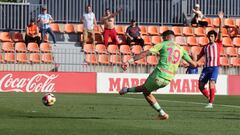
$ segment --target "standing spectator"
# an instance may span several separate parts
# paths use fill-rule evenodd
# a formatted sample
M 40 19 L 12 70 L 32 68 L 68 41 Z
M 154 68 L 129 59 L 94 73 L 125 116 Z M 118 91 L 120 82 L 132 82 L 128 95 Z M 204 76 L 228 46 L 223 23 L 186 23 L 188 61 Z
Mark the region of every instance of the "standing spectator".
M 86 43 L 88 36 L 88 34 L 91 34 L 92 39 L 94 46 L 95 44 L 95 39 L 94 24 L 96 27 L 97 23 L 96 20 L 95 15 L 92 11 L 92 8 L 89 4 L 86 8 L 86 10 L 81 19 L 81 21 L 84 25 L 83 38 L 83 44 L 87 44 Z
M 56 42 L 55 35 L 51 29 L 50 24 L 51 23 L 54 21 L 50 14 L 47 14 L 47 8 L 43 7 L 42 8 L 42 14 L 39 14 L 38 18 L 38 22 L 40 26 L 40 30 L 41 34 L 42 42 L 44 42 L 44 37 L 46 33 L 49 33 L 51 36 L 54 44 L 55 46 Z
M 28 45 L 28 43 L 33 42 L 39 43 L 38 44 L 39 46 L 41 42 L 39 34 L 39 29 L 34 20 L 33 19 L 29 22 L 31 23 L 26 27 L 26 31 L 25 40 L 26 45 Z
M 114 17 L 120 13 L 120 11 L 124 10 L 121 8 L 116 11 L 118 12 L 112 13 L 111 13 L 109 8 L 108 7 L 105 11 L 105 17 L 104 15 L 101 19 L 101 21 L 104 25 L 104 30 L 103 34 L 104 38 L 104 43 L 107 48 L 108 44 L 108 40 L 110 36 L 114 44 L 119 44 L 117 37 L 117 33 L 114 27 L 114 21 L 115 21 Z
M 196 24 L 197 26 L 206 27 L 208 26 L 208 22 L 204 20 L 205 17 L 200 9 L 200 5 L 198 4 L 196 4 L 194 9 L 192 9 L 193 13 L 193 17 L 191 22 L 191 26 L 192 25 Z
M 144 41 L 141 36 L 141 32 L 140 28 L 136 25 L 136 21 L 133 19 L 132 18 L 130 26 L 127 28 L 126 33 L 127 39 L 127 43 L 129 46 L 131 42 L 135 42 L 139 44 L 143 47 L 144 45 Z

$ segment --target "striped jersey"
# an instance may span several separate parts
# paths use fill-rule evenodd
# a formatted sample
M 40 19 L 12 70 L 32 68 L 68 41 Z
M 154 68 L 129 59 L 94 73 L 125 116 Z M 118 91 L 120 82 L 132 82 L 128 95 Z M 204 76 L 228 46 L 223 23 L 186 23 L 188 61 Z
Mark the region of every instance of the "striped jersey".
M 222 46 L 222 41 L 218 40 L 212 44 L 210 44 L 210 43 L 205 46 L 204 45 L 203 51 L 205 52 L 203 52 L 205 55 L 205 65 L 203 66 L 208 67 L 219 66 L 220 64 L 220 53 Z

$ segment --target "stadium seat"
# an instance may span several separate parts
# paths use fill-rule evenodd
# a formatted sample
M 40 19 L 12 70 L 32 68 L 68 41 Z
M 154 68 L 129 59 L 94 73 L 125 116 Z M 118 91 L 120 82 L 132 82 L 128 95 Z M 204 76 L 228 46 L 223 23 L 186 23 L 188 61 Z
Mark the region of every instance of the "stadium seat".
M 98 57 L 98 63 L 101 64 L 109 64 L 109 58 L 108 54 L 99 54 Z
M 213 19 L 212 23 L 214 27 L 219 27 L 220 23 L 220 22 L 219 18 L 213 18 Z
M 182 36 L 178 36 L 176 37 L 175 38 L 175 42 L 180 45 L 185 46 L 183 45 L 187 45 L 186 38 Z
M 144 25 L 140 26 L 139 27 L 141 31 L 141 34 L 145 35 L 149 34 L 147 32 L 147 26 L 142 26 Z
M 154 46 L 150 45 L 145 45 L 143 48 L 144 51 L 146 51 L 152 48 Z
M 226 56 L 225 49 L 224 47 L 221 47 L 220 52 L 220 56 L 224 56 L 225 57 Z
M 159 36 L 154 36 L 150 37 L 153 38 L 151 40 L 153 45 L 157 44 L 162 42 L 164 40 Z
M 29 59 L 31 63 L 36 63 L 36 64 L 41 62 L 40 59 L 40 54 L 38 53 L 30 53 L 30 59 Z
M 159 28 L 159 32 L 162 36 L 162 33 L 166 31 L 167 30 L 169 30 L 169 27 L 167 26 L 160 26 Z
M 198 42 L 200 46 L 204 46 L 208 44 L 208 42 L 209 42 L 207 37 L 199 37 L 198 40 Z
M 131 54 L 131 50 L 129 45 L 121 45 L 120 48 L 120 52 L 123 54 Z
M 89 64 L 98 64 L 96 55 L 94 54 L 85 54 L 85 61 Z
M 237 50 L 237 48 L 231 47 L 226 47 L 226 53 L 228 56 L 235 57 L 238 55 Z
M 126 62 L 131 59 L 131 55 L 123 55 L 122 58 L 122 62 Z
M 157 56 L 153 55 L 149 56 L 147 56 L 147 64 L 155 66 L 156 64 L 157 66 L 158 61 Z
M 41 59 L 43 63 L 53 63 L 53 58 L 52 53 L 42 53 Z
M 120 54 L 120 52 L 118 46 L 118 45 L 111 44 L 107 47 L 107 51 L 111 54 Z
M 188 37 L 187 38 L 187 44 L 190 46 L 197 46 L 198 45 L 196 37 L 192 36 Z
M 102 54 L 107 53 L 107 50 L 105 45 L 103 44 L 97 44 L 95 48 L 95 51 L 98 53 Z
M 14 63 L 15 61 L 15 57 L 14 53 L 5 53 L 4 56 L 4 61 L 7 63 Z
M 224 21 L 224 26 L 227 27 L 235 27 L 235 23 L 233 19 L 231 18 L 225 18 Z
M 233 46 L 232 41 L 230 37 L 224 37 L 222 40 L 223 47 L 224 46 L 229 47 Z
M 135 64 L 140 65 L 146 65 L 147 64 L 146 57 L 143 58 L 136 61 L 135 60 Z
M 233 66 L 240 67 L 240 58 L 235 57 L 231 57 L 233 58 L 230 58 L 230 65 Z
M 95 49 L 94 51 L 94 45 L 92 44 L 84 44 L 83 47 L 83 51 L 86 53 L 94 53 Z
M 102 35 L 98 34 L 95 34 L 95 42 L 98 44 L 103 44 L 103 39 Z
M 222 36 L 225 37 L 229 37 L 229 36 L 228 32 L 226 28 L 222 28 Z
M 229 66 L 228 58 L 226 57 L 220 57 L 220 66 Z
M 240 27 L 240 19 L 236 19 L 235 21 L 235 25 L 239 27 Z
M 40 52 L 39 47 L 37 43 L 28 43 L 27 48 L 28 51 L 31 52 Z
M 12 36 L 13 41 L 16 42 L 24 42 L 23 37 L 23 35 L 19 32 L 14 32 Z
M 205 18 L 204 21 L 205 19 L 208 23 L 208 27 L 212 27 L 213 25 L 212 26 L 212 22 L 211 18 Z
M 94 29 L 95 35 L 98 35 L 102 33 L 101 30 L 100 26 L 99 25 L 95 25 L 97 26 L 94 26 Z
M 142 52 L 142 47 L 139 45 L 133 45 L 131 51 L 134 55 L 139 54 Z
M 0 41 L 5 42 L 12 42 L 11 37 L 9 32 L 0 32 Z
M 15 48 L 16 52 L 27 52 L 27 48 L 25 43 L 23 42 L 18 42 L 15 44 Z
M 122 63 L 121 60 L 121 56 L 120 55 L 116 55 L 114 54 L 110 56 L 110 63 L 113 64 L 121 64 Z
M 2 51 L 5 52 L 14 52 L 14 47 L 13 43 L 9 42 L 3 42 L 2 45 Z
M 50 26 L 53 32 L 60 32 L 60 29 L 58 24 L 56 23 L 51 23 Z
M 216 29 L 212 27 L 208 27 L 205 29 L 206 35 L 209 31 L 214 30 Z
M 78 24 L 77 27 L 77 32 L 79 33 L 83 33 L 84 26 L 82 25 L 84 24 Z
M 197 55 L 201 52 L 202 48 L 202 47 L 197 46 L 193 46 L 192 48 L 191 46 L 190 52 L 193 52 Z
M 148 34 L 151 35 L 159 35 L 159 33 L 158 26 L 148 26 Z
M 48 43 L 41 43 L 40 46 L 40 51 L 44 53 L 47 53 L 52 52 L 52 46 Z
M 194 35 L 193 32 L 192 27 L 183 27 L 183 35 L 186 36 L 193 36 Z
M 27 54 L 25 53 L 15 53 L 17 54 L 17 58 L 16 59 L 17 63 L 28 63 L 28 61 Z
M 174 31 L 175 36 L 181 36 L 182 34 L 182 28 L 177 26 L 173 26 L 172 29 L 173 33 Z
M 4 54 L 0 53 L 0 63 L 4 63 L 4 60 L 3 55 Z
M 240 38 L 239 37 L 235 37 L 233 40 L 233 45 L 236 47 L 240 47 Z
M 151 42 L 151 40 L 150 36 L 142 36 L 143 40 L 144 40 L 144 44 L 147 45 L 153 44 Z
M 206 36 L 205 31 L 203 27 L 196 27 L 198 28 L 194 28 L 194 34 L 197 36 L 205 36 L 205 34 Z
M 74 25 L 72 24 L 65 24 L 64 27 L 64 32 L 67 33 L 75 33 Z
M 118 34 L 124 35 L 123 34 L 125 33 L 124 28 L 124 27 L 120 25 L 116 25 L 115 28 L 115 29 L 117 33 Z
M 183 50 L 186 50 L 189 54 L 190 50 L 188 46 L 181 46 L 185 49 Z

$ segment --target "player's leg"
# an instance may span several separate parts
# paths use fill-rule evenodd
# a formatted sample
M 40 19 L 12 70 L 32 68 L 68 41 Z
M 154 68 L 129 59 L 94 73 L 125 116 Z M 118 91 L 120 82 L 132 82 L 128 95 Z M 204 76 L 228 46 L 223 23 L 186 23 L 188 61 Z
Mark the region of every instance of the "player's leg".
M 216 83 L 218 75 L 219 69 L 218 67 L 213 67 L 212 69 L 210 81 L 209 86 L 210 94 L 209 101 L 209 105 L 208 103 L 209 108 L 212 108 L 212 105 L 215 98 L 216 87 Z
M 199 89 L 204 96 L 208 99 L 209 99 L 209 93 L 207 89 L 206 90 L 205 86 L 208 81 L 208 75 L 207 68 L 204 68 L 199 78 L 199 84 L 198 82 Z

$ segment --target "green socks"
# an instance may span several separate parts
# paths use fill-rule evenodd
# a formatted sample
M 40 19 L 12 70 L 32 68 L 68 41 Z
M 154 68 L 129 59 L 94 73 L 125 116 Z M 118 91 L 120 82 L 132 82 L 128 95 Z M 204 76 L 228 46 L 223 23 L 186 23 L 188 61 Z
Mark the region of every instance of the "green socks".
M 163 109 L 161 109 L 160 104 L 159 106 L 158 102 L 157 102 L 152 105 L 154 109 L 160 113 L 162 115 L 166 114 L 165 113 Z

